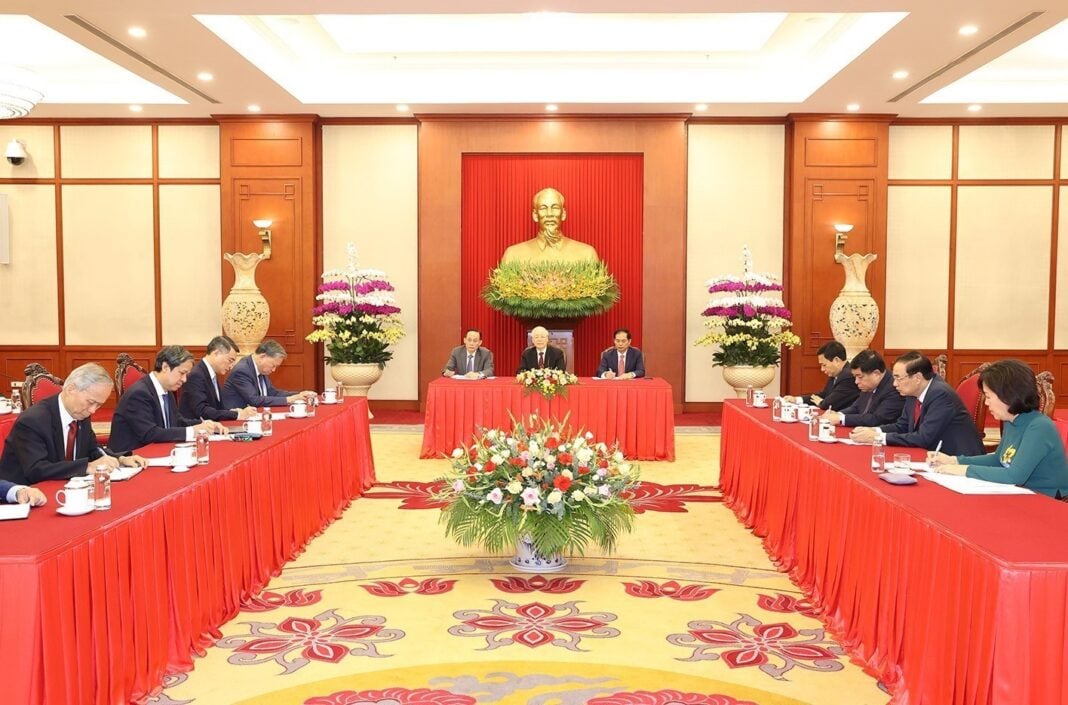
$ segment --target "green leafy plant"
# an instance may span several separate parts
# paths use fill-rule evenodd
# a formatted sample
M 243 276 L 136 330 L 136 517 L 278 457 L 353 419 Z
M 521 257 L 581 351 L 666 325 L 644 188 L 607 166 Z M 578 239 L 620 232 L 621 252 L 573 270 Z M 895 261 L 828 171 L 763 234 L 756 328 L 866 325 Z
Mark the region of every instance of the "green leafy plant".
M 490 273 L 489 279 L 481 294 L 489 306 L 504 313 L 523 318 L 579 318 L 604 312 L 613 306 L 620 296 L 618 286 L 603 262 L 548 262 L 540 263 L 518 262 L 502 263 Z

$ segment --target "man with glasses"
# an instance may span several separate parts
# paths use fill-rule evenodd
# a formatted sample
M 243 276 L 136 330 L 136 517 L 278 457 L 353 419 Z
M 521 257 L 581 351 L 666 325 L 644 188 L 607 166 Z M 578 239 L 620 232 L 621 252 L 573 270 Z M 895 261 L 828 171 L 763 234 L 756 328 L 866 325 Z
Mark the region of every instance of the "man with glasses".
M 88 463 L 102 464 L 113 470 L 120 466 L 145 466 L 148 461 L 137 455 L 115 457 L 99 445 L 89 417 L 110 398 L 114 384 L 110 375 L 99 364 L 89 363 L 76 368 L 68 375 L 60 393 L 44 399 L 25 410 L 11 429 L 0 458 L 0 478 L 18 484 L 33 484 L 47 480 L 61 480 L 87 474 Z
M 904 404 L 904 399 L 894 387 L 892 375 L 888 373 L 883 359 L 878 352 L 868 349 L 857 354 L 850 363 L 850 370 L 860 394 L 854 403 L 839 411 L 826 411 L 822 417 L 832 423 L 848 427 L 865 426 L 879 426 L 896 421 L 900 415 Z
M 931 451 L 937 448 L 948 455 L 981 455 L 984 451 L 981 436 L 959 396 L 945 381 L 935 375 L 930 360 L 918 351 L 912 351 L 897 358 L 893 366 L 893 385 L 905 400 L 902 412 L 895 422 L 875 427 L 857 427 L 849 437 L 860 443 L 869 443 L 880 436 L 886 445 L 924 448 Z
M 817 350 L 817 359 L 820 369 L 829 379 L 822 391 L 800 397 L 785 397 L 786 400 L 795 403 L 803 403 L 815 405 L 824 410 L 838 410 L 848 407 L 856 401 L 859 392 L 849 367 L 845 347 L 839 341 L 829 341 Z
M 256 414 L 257 410 L 250 406 L 228 409 L 222 403 L 219 376 L 229 373 L 237 359 L 238 345 L 227 336 L 216 336 L 208 344 L 206 353 L 200 364 L 194 365 L 183 387 L 179 405 L 180 414 L 187 417 L 218 421 L 231 420 L 244 420 Z

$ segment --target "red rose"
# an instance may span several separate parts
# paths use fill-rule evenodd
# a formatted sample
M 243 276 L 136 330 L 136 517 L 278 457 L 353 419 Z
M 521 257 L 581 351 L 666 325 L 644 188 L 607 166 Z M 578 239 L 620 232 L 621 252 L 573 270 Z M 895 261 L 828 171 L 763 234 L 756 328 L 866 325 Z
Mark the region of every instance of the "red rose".
M 474 446 L 469 449 L 468 454 L 469 458 L 473 463 L 477 459 L 478 451 L 477 447 Z
M 598 467 L 603 469 L 607 469 L 609 464 L 607 459 L 601 459 L 598 463 Z
M 554 487 L 560 491 L 565 492 L 568 490 L 572 483 L 571 479 L 567 478 L 568 477 L 562 475 L 558 475 L 553 482 Z
M 562 452 L 557 456 L 558 463 L 566 465 L 570 465 L 573 461 L 573 457 L 571 453 L 567 452 Z
M 579 466 L 577 470 L 579 475 L 584 475 L 589 473 L 590 471 L 589 467 L 585 466 Z
M 487 473 L 491 473 L 495 470 L 497 466 L 491 461 L 487 461 L 483 467 L 483 472 Z
M 554 437 L 549 437 L 545 443 L 545 447 L 551 450 L 556 448 L 560 445 L 559 440 Z
M 509 461 L 512 466 L 517 467 L 524 467 L 524 462 L 522 458 L 513 456 Z
M 469 466 L 468 470 L 467 468 L 467 473 L 469 476 L 477 473 L 477 469 L 473 466 Z

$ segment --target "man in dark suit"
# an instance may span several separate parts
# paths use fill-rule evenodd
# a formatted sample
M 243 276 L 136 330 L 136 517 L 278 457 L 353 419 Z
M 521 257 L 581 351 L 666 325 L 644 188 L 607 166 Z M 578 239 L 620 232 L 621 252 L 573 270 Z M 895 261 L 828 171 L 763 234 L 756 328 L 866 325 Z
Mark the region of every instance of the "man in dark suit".
M 482 342 L 481 333 L 478 329 L 468 329 L 465 333 L 464 344 L 453 349 L 442 373 L 445 377 L 461 376 L 474 379 L 494 376 L 494 368 L 493 353 L 488 349 L 481 347 Z
M 44 399 L 24 411 L 13 426 L 0 456 L 0 478 L 19 484 L 33 484 L 47 480 L 65 479 L 86 474 L 90 460 L 95 465 L 104 464 L 111 470 L 121 466 L 145 466 L 145 459 L 135 455 L 115 458 L 99 446 L 89 416 L 105 403 L 111 394 L 114 384 L 110 376 L 100 365 L 90 363 L 76 368 L 67 377 L 60 393 Z
M 314 391 L 293 392 L 277 389 L 268 378 L 281 366 L 288 354 L 282 345 L 273 340 L 265 340 L 256 348 L 255 352 L 235 364 L 226 380 L 222 392 L 222 402 L 225 408 L 286 406 L 296 401 L 317 396 Z
M 629 330 L 625 328 L 620 328 L 614 331 L 614 347 L 607 349 L 603 353 L 595 376 L 607 379 L 631 379 L 645 376 L 644 356 L 640 350 L 631 346 L 631 335 Z
M 195 364 L 189 373 L 180 398 L 179 409 L 182 416 L 216 421 L 233 420 L 244 420 L 258 413 L 255 408 L 248 406 L 241 408 L 226 409 L 222 403 L 218 376 L 227 374 L 236 363 L 238 347 L 236 343 L 227 336 L 216 336 L 208 344 L 206 354 L 199 364 Z
M 856 427 L 849 437 L 861 443 L 869 443 L 877 437 L 882 437 L 886 445 L 916 447 L 934 450 L 941 444 L 941 451 L 949 455 L 981 455 L 984 451 L 981 435 L 955 390 L 934 374 L 930 360 L 917 351 L 911 351 L 898 358 L 893 365 L 893 385 L 905 399 L 903 410 L 896 422 L 878 427 Z
M 798 397 L 783 397 L 788 401 L 815 405 L 824 410 L 837 410 L 845 408 L 854 403 L 859 395 L 859 390 L 854 381 L 853 375 L 849 367 L 844 346 L 839 341 L 830 341 L 821 346 L 817 353 L 817 358 L 821 371 L 830 378 L 822 391 L 817 394 L 809 394 Z
M 209 433 L 226 433 L 226 428 L 216 421 L 202 421 L 185 417 L 180 413 L 174 394 L 184 384 L 193 365 L 194 356 L 183 346 L 168 346 L 161 349 L 156 357 L 153 371 L 130 386 L 119 400 L 113 419 L 109 447 L 114 450 L 124 452 L 153 443 L 193 441 L 196 431 L 203 429 Z
M 823 414 L 822 418 L 847 427 L 866 426 L 879 426 L 895 422 L 901 413 L 905 400 L 894 387 L 892 375 L 887 372 L 885 362 L 879 353 L 870 349 L 859 352 L 850 363 L 850 369 L 860 393 L 856 401 L 849 406 L 839 411 L 828 411 Z
M 527 370 L 550 368 L 562 371 L 566 369 L 566 361 L 563 351 L 549 344 L 549 335 L 547 329 L 541 326 L 537 326 L 531 330 L 531 340 L 533 344 L 522 353 L 517 375 Z
M 47 502 L 47 498 L 42 491 L 34 487 L 28 487 L 20 485 L 4 480 L 0 480 L 0 501 L 12 504 L 29 504 L 32 506 L 39 506 L 43 505 Z

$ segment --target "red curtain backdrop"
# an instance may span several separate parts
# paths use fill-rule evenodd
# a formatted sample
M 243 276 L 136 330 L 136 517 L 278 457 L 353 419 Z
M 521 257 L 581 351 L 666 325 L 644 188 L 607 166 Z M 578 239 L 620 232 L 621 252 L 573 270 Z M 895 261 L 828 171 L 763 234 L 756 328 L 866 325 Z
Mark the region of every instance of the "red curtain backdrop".
M 485 346 L 494 352 L 497 375 L 513 374 L 526 343 L 527 327 L 520 321 L 489 308 L 479 294 L 507 246 L 533 237 L 538 229 L 530 214 L 533 194 L 549 186 L 564 194 L 567 217 L 562 229 L 568 237 L 593 245 L 620 287 L 620 300 L 607 313 L 586 318 L 574 326 L 576 375 L 593 375 L 603 349 L 612 345 L 612 331 L 620 326 L 631 329 L 633 346 L 642 346 L 643 154 L 465 154 L 462 159 L 461 272 L 461 327 L 481 329 Z M 542 323 L 549 327 L 566 328 L 572 324 L 554 326 L 550 319 Z M 460 344 L 463 332 L 456 331 L 456 344 Z

